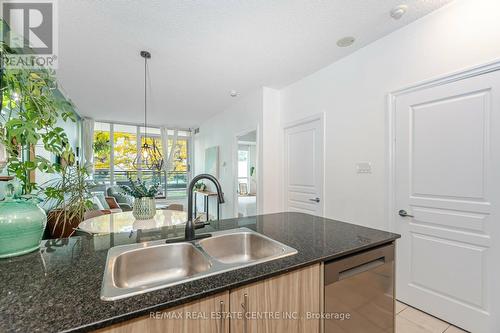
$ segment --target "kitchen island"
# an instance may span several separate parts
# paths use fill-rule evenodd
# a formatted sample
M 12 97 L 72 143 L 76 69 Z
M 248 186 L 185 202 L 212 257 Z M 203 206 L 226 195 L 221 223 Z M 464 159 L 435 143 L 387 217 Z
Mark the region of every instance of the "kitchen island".
M 100 296 L 102 282 L 108 250 L 115 246 L 174 238 L 184 235 L 184 226 L 174 226 L 148 230 L 135 230 L 130 232 L 96 236 L 84 236 L 55 241 L 44 241 L 40 251 L 16 258 L 0 260 L 0 332 L 88 332 L 123 324 L 161 311 L 214 297 L 230 290 L 237 290 L 242 287 L 290 273 L 303 271 L 323 263 L 393 243 L 400 235 L 324 218 L 298 213 L 278 213 L 244 218 L 215 221 L 196 233 L 201 233 L 238 228 L 248 228 L 297 250 L 296 254 L 275 260 L 211 276 L 115 301 L 103 301 Z

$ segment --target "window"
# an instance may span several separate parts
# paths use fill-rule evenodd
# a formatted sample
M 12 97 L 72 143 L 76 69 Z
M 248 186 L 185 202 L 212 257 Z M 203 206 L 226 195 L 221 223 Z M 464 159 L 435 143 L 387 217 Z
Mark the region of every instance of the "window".
M 137 171 L 133 165 L 137 155 L 137 126 L 121 125 L 114 124 L 113 129 L 113 173 L 115 184 L 127 184 L 129 177 L 136 178 Z
M 137 170 L 135 163 L 139 146 L 146 142 L 150 144 L 155 143 L 166 161 L 167 157 L 162 149 L 161 132 L 159 128 L 146 128 L 142 126 L 114 124 L 96 122 L 94 130 L 94 180 L 110 185 L 112 184 L 125 185 L 129 183 L 129 178 L 135 179 L 139 177 L 148 183 L 159 178 L 161 185 L 157 198 L 182 198 L 186 196 L 188 182 L 189 162 L 189 147 L 190 133 L 186 131 L 178 131 L 178 138 L 172 161 L 172 171 L 165 175 L 165 171 L 151 170 L 142 164 Z M 172 148 L 173 140 L 169 138 L 169 148 Z M 174 131 L 169 129 L 168 135 L 173 135 Z
M 96 122 L 94 129 L 94 178 L 96 181 L 103 182 L 107 184 L 111 184 L 111 153 L 110 130 L 110 124 L 104 123 L 100 123 Z
M 168 198 L 178 198 L 185 197 L 187 194 L 188 177 L 189 167 L 188 153 L 189 142 L 187 137 L 181 138 L 179 132 L 178 134 L 177 143 L 173 153 L 172 162 L 172 170 L 168 172 L 167 181 Z M 173 140 L 169 138 L 168 146 L 169 144 L 169 152 L 172 148 Z
M 166 179 L 164 171 L 153 170 L 149 169 L 147 165 L 141 162 L 140 175 L 141 173 L 141 179 L 149 183 L 159 180 L 161 184 L 157 197 L 162 198 L 166 198 Z M 157 147 L 162 155 L 164 155 L 162 148 L 161 142 L 161 138 L 156 135 L 150 133 L 154 132 L 148 127 L 147 136 L 146 138 L 143 133 L 141 136 L 141 147 L 145 142 L 152 146 L 153 142 Z M 164 160 L 167 158 L 163 156 Z
M 239 184 L 246 184 L 248 188 L 249 180 L 249 153 L 248 148 L 245 148 L 241 145 L 238 151 L 238 180 Z

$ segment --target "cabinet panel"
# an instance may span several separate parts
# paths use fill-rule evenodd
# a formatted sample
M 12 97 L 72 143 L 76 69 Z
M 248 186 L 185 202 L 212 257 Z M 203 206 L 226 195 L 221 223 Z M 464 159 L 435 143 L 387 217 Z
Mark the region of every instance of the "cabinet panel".
M 231 333 L 265 333 L 284 332 L 288 333 L 319 332 L 320 323 L 319 319 L 307 318 L 307 312 L 318 314 L 320 310 L 321 279 L 320 264 L 311 266 L 236 289 L 230 291 L 230 305 L 231 313 L 242 313 L 244 318 L 237 318 L 233 315 L 231 322 Z
M 225 312 L 229 311 L 229 292 L 224 292 L 219 294 L 164 311 L 156 312 L 156 319 L 149 316 L 139 318 L 105 328 L 97 331 L 100 333 L 141 333 L 145 332 L 152 333 L 195 333 L 199 332 L 208 333 L 229 333 L 229 321 L 228 316 L 219 316 L 221 312 Z

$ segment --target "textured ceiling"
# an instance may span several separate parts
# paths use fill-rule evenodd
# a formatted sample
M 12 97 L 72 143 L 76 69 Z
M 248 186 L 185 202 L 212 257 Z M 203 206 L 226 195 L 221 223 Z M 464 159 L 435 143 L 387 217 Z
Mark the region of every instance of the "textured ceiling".
M 91 116 L 97 119 L 140 123 L 143 118 L 143 60 L 138 53 L 144 48 L 152 53 L 150 64 L 151 84 L 150 123 L 184 127 L 194 127 L 226 107 L 235 100 L 229 96 L 229 91 L 235 88 L 242 96 L 260 86 L 283 87 L 319 69 L 450 2 L 451 0 L 200 0 L 193 1 L 174 0 L 65 0 L 59 2 L 59 79 L 66 93 L 77 105 L 82 115 Z M 409 12 L 399 22 L 390 18 L 389 13 L 393 7 L 402 4 L 408 5 Z M 356 36 L 356 43 L 348 48 L 337 48 L 336 41 L 343 36 Z

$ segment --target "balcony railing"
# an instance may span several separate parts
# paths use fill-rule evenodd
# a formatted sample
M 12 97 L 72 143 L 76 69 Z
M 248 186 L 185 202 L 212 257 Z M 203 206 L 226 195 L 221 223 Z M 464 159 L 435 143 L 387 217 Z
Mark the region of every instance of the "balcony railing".
M 188 174 L 184 171 L 176 171 L 168 172 L 167 176 L 164 171 L 142 170 L 143 171 L 131 170 L 124 171 L 114 171 L 114 184 L 119 185 L 130 185 L 129 179 L 137 179 L 139 174 L 141 180 L 146 181 L 147 184 L 151 184 L 157 178 L 160 182 L 160 188 L 156 198 L 181 198 L 186 197 L 186 193 L 188 184 Z M 94 181 L 111 185 L 111 174 L 109 169 L 96 169 L 94 172 Z

